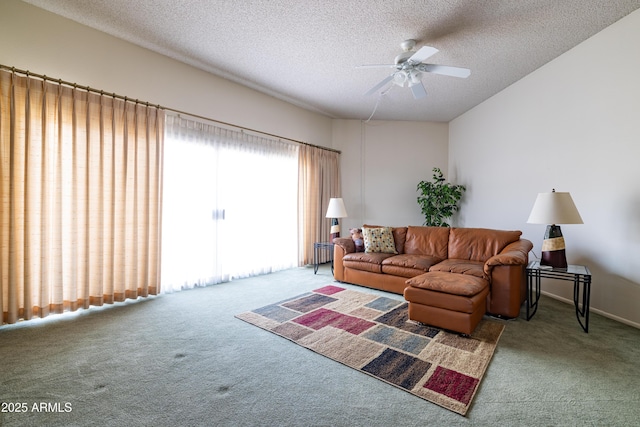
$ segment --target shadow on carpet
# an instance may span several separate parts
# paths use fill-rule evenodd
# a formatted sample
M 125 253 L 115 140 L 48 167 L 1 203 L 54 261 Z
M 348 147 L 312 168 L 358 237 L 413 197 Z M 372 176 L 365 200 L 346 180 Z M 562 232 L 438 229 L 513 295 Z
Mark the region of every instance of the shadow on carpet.
M 505 325 L 484 318 L 470 337 L 463 336 L 408 320 L 407 303 L 403 301 L 329 285 L 305 294 L 237 315 L 237 318 L 286 338 L 306 348 L 400 388 L 419 397 L 465 416 L 493 354 Z

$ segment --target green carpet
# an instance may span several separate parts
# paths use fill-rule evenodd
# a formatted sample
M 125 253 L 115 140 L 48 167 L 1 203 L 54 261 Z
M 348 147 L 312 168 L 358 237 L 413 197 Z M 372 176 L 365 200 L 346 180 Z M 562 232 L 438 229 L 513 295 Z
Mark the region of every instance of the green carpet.
M 328 285 L 310 292 L 235 316 L 240 319 L 288 339 L 302 346 L 462 415 L 466 414 L 493 354 L 505 325 L 484 319 L 469 338 L 408 320 L 407 303 L 399 300 L 373 294 L 344 289 L 338 286 Z
M 315 273 L 313 268 L 298 268 L 99 309 L 83 310 L 74 315 L 52 316 L 47 320 L 0 326 L 0 402 L 26 402 L 29 412 L 0 412 L 0 427 L 66 427 L 73 426 L 120 427 L 264 427 L 388 427 L 457 426 L 461 427 L 528 426 L 634 426 L 640 418 L 640 330 L 591 312 L 589 334 L 584 333 L 577 322 L 573 305 L 542 296 L 537 314 L 530 320 L 491 320 L 506 327 L 465 417 L 340 363 L 237 319 L 236 315 L 331 284 L 404 302 L 403 296 L 333 281 L 329 263 Z M 71 412 L 32 412 L 33 403 L 58 404 L 71 403 Z M 592 292 L 609 291 L 605 279 L 594 281 Z

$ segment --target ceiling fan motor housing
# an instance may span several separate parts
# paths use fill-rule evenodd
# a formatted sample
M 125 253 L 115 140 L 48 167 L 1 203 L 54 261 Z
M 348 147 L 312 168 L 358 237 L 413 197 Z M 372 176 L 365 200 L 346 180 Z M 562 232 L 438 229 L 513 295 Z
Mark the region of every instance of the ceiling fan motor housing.
M 401 65 L 407 61 L 413 54 L 413 52 L 409 51 L 407 51 L 400 54 L 395 57 L 395 64 L 397 65 Z
M 413 54 L 413 49 L 415 48 L 416 42 L 414 39 L 410 39 L 403 41 L 400 45 L 403 52 L 395 57 L 395 64 L 400 65 L 408 60 Z
M 413 50 L 416 44 L 416 40 L 412 39 L 410 39 L 403 41 L 400 45 L 402 50 L 406 52 Z

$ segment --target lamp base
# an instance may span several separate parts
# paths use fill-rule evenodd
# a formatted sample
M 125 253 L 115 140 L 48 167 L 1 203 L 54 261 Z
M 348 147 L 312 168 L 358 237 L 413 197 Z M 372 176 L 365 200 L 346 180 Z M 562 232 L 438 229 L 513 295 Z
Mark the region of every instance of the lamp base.
M 331 223 L 330 236 L 330 242 L 333 242 L 335 238 L 339 238 L 340 236 L 340 228 L 339 223 L 337 218 L 333 218 Z
M 566 269 L 567 265 L 565 245 L 564 239 L 562 235 L 560 226 L 556 225 L 548 225 L 544 237 L 542 248 L 542 258 L 540 264 L 543 265 L 550 266 L 553 268 Z

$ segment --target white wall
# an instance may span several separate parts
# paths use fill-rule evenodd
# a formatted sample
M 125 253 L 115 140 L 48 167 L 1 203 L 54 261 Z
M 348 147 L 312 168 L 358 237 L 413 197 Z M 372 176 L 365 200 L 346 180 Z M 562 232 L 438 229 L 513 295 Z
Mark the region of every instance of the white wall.
M 17 0 L 1 0 L 0 5 L 0 63 L 36 73 L 53 77 L 179 110 L 321 146 L 331 147 L 331 119 L 268 96 L 121 40 Z
M 524 230 L 524 237 L 535 243 L 534 251 L 539 258 L 545 226 L 525 223 L 538 192 L 567 191 L 571 193 L 585 224 L 562 226 L 569 263 L 588 265 L 593 275 L 591 305 L 594 310 L 640 328 L 640 79 L 637 74 L 640 69 L 640 11 L 636 11 L 450 123 L 449 157 L 451 177 L 469 188 L 460 219 L 463 225 Z M 572 302 L 571 282 L 543 281 L 543 291 Z
M 421 225 L 424 220 L 416 200 L 418 195 L 416 187 L 421 180 L 431 180 L 433 167 L 439 167 L 447 177 L 448 147 L 448 125 L 444 123 L 397 121 L 372 121 L 367 123 L 356 120 L 333 120 L 333 147 L 342 151 L 341 161 L 342 194 L 349 216 L 342 221 L 343 236 L 348 228 L 360 227 L 363 223 L 394 226 Z

